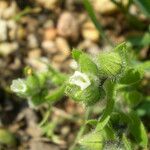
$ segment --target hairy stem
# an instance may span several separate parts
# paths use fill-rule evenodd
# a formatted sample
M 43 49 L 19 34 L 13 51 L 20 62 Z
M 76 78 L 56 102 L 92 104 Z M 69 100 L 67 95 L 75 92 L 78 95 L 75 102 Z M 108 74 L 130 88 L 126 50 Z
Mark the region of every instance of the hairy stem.
M 81 127 L 78 133 L 77 134 L 76 139 L 75 139 L 73 144 L 70 146 L 69 150 L 74 150 L 76 146 L 77 142 L 78 144 L 79 138 L 80 140 L 86 128 L 86 124 L 85 124 L 82 126 Z M 91 112 L 92 114 L 93 108 L 94 107 L 88 107 L 85 115 L 85 121 L 89 119 Z

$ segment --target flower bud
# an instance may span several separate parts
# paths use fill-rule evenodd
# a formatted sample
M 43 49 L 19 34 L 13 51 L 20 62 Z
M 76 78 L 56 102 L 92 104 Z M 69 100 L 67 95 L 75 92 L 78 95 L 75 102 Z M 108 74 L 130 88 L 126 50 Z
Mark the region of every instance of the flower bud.
M 107 78 L 117 77 L 115 76 L 119 74 L 120 74 L 123 66 L 123 62 L 121 56 L 120 57 L 119 53 L 115 52 L 104 52 L 100 54 L 99 55 L 97 59 L 97 63 L 99 71 L 100 77 Z
M 32 76 L 28 76 L 26 80 L 26 84 L 28 88 L 27 92 L 28 94 L 28 96 L 32 96 L 40 92 L 41 89 L 38 77 L 35 75 L 30 75 Z
M 91 78 L 84 73 L 82 73 L 78 71 L 76 71 L 70 78 L 65 90 L 65 93 L 69 96 L 76 101 L 82 102 L 86 105 L 89 106 L 95 104 L 101 97 L 101 91 L 100 91 L 97 83 L 95 83 L 95 80 Z

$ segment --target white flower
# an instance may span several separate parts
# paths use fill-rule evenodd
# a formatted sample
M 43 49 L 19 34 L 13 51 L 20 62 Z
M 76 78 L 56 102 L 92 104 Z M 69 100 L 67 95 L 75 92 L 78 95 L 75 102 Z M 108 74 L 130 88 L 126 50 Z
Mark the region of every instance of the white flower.
M 74 71 L 76 72 L 70 77 L 69 82 L 71 84 L 73 84 L 78 86 L 82 89 L 81 90 L 87 89 L 86 88 L 91 85 L 91 83 L 88 77 L 85 73 L 82 73 L 78 71 Z
M 27 87 L 24 80 L 19 78 L 20 79 L 14 80 L 13 79 L 11 86 L 10 87 L 13 92 L 18 93 L 25 93 L 27 89 Z

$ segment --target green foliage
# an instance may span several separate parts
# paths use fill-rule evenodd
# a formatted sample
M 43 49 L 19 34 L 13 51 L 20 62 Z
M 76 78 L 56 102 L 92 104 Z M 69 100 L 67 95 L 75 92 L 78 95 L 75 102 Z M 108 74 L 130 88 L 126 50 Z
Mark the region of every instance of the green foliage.
M 133 150 L 130 142 L 124 134 L 123 135 L 122 140 L 124 144 L 125 150 Z
M 99 74 L 100 74 L 102 78 L 109 78 L 116 77 L 117 74 L 120 74 L 123 66 L 123 63 L 119 54 L 115 52 L 109 52 L 111 53 L 106 52 L 99 54 L 99 55 L 97 59 L 98 66 L 99 70 Z
M 115 88 L 114 86 L 116 85 L 111 81 L 107 81 L 104 86 L 105 88 L 105 90 L 107 98 L 107 104 L 102 116 L 101 118 L 100 116 L 100 118 L 97 125 L 96 130 L 101 131 L 106 125 L 107 123 L 108 125 L 108 122 L 111 116 L 112 110 L 113 112 L 114 104 Z
M 127 68 L 124 75 L 122 76 L 119 82 L 121 84 L 129 85 L 134 84 L 140 81 L 143 77 L 144 73 L 142 69 L 128 68 Z
M 143 124 L 140 120 L 140 119 L 135 112 L 130 112 L 132 113 L 129 113 L 128 117 L 130 118 L 131 122 L 129 122 L 129 128 L 131 132 L 131 133 L 134 137 L 136 139 L 137 143 L 139 143 L 141 146 L 146 148 L 148 143 L 148 139 L 145 128 Z
M 23 79 L 18 79 L 13 81 L 11 87 L 12 91 L 21 97 L 27 98 L 30 105 L 35 107 L 40 105 L 44 103 L 48 103 L 51 107 L 53 103 L 62 98 L 65 94 L 74 100 L 75 102 L 84 104 L 88 110 L 87 110 L 88 114 L 86 115 L 84 124 L 81 128 L 73 146 L 71 146 L 70 150 L 81 149 L 91 150 L 95 150 L 110 149 L 110 147 L 115 150 L 121 148 L 127 150 L 131 150 L 135 148 L 134 145 L 137 143 L 138 147 L 147 148 L 148 140 L 145 127 L 136 113 L 140 114 L 145 107 L 143 104 L 138 110 L 139 103 L 143 103 L 144 96 L 141 92 L 138 85 L 144 77 L 144 72 L 149 71 L 150 65 L 149 61 L 142 63 L 132 62 L 129 58 L 128 51 L 126 43 L 121 43 L 109 52 L 103 52 L 92 58 L 87 54 L 82 51 L 74 49 L 72 52 L 72 56 L 78 64 L 77 70 L 71 75 L 66 75 L 59 72 L 49 66 L 49 70 L 44 73 L 34 72 L 27 76 Z M 43 132 L 49 137 L 53 137 L 53 131 L 55 127 L 56 123 L 45 124 L 47 121 L 47 114 L 45 119 L 42 122 L 41 128 L 43 128 Z M 101 104 L 98 102 L 103 102 L 103 111 L 99 111 L 100 114 L 98 118 L 89 118 L 89 115 L 93 112 L 88 109 L 94 109 L 96 105 L 98 106 Z M 126 126 L 118 135 L 115 126 L 122 124 Z M 93 130 L 83 136 L 86 126 L 91 125 Z M 136 107 L 137 111 L 133 111 Z
M 5 129 L 0 129 L 0 144 L 5 144 L 11 146 L 15 146 L 17 144 L 16 139 L 16 138 L 12 133 Z
M 81 145 L 88 150 L 101 150 L 103 146 L 103 139 L 100 132 L 92 132 L 86 135 L 79 141 L 80 145 Z
M 17 94 L 19 96 L 28 100 L 29 106 L 34 107 L 35 107 L 42 104 L 46 102 L 51 103 L 51 104 L 60 99 L 63 97 L 65 88 L 64 87 L 67 76 L 67 75 L 60 73 L 49 66 L 50 67 L 48 71 L 44 72 L 32 72 L 31 70 L 32 73 L 28 75 L 27 73 L 27 77 L 24 79 L 19 79 L 13 80 L 11 87 L 11 90 Z M 56 90 L 49 90 L 49 88 L 52 88 Z M 56 87 L 60 85 L 61 85 L 60 87 L 56 88 Z M 27 69 L 26 72 L 28 72 Z
M 139 92 L 135 90 L 134 91 L 124 92 L 125 99 L 128 105 L 132 107 L 135 107 L 136 106 L 142 101 L 143 95 Z

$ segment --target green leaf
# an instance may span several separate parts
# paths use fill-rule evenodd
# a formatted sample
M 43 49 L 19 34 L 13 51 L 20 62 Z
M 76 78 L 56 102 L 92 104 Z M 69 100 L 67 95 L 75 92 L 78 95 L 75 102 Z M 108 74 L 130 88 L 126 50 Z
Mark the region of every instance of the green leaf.
M 124 64 L 125 62 L 124 66 L 128 61 L 127 48 L 126 43 L 124 42 L 118 45 L 114 48 L 114 52 L 120 53 L 119 54 L 121 57 Z
M 130 92 L 125 92 L 124 94 L 126 102 L 130 105 L 128 106 L 134 107 L 138 105 L 142 100 L 143 97 L 141 93 L 137 91 L 128 91 Z
M 137 68 L 145 71 L 150 71 L 150 61 L 144 61 L 146 62 L 141 62 L 143 63 L 138 64 Z
M 137 109 L 138 110 L 136 110 L 138 115 L 141 116 L 147 115 L 150 116 L 150 101 L 145 101 L 141 104 L 140 105 Z
M 86 73 L 88 73 L 90 75 L 91 74 L 95 76 L 98 76 L 98 69 L 96 65 L 87 54 L 82 53 L 80 56 L 79 60 L 79 64 L 80 66 L 81 72 Z
M 131 144 L 125 135 L 124 133 L 122 139 L 125 149 L 126 150 L 133 150 Z
M 107 125 L 107 127 L 106 125 L 104 129 L 103 127 L 102 134 L 103 132 L 103 137 L 105 141 L 110 140 L 115 140 L 116 136 L 114 131 L 113 130 L 111 126 Z
M 53 103 L 59 100 L 64 96 L 65 87 L 63 84 L 62 86 L 53 91 L 52 90 L 48 96 L 46 96 L 45 101 L 51 103 Z
M 84 136 L 79 142 L 79 144 L 86 148 L 86 150 L 102 150 L 103 144 L 103 139 L 101 135 L 101 132 L 97 132 L 95 131 L 93 132 L 92 132 Z
M 85 124 L 88 124 L 93 126 L 94 128 L 97 124 L 99 122 L 95 119 L 89 119 L 91 120 L 87 120 Z
M 130 68 L 126 69 L 126 70 L 123 76 L 120 78 L 119 83 L 122 84 L 130 85 L 138 82 L 143 78 L 144 73 L 142 69 L 139 69 Z
M 150 18 L 150 0 L 134 0 L 134 1 L 140 8 L 142 12 L 143 10 L 143 12 L 146 16 Z
M 2 143 L 3 144 L 11 146 L 15 146 L 17 144 L 16 139 L 16 138 L 12 133 L 5 129 L 0 128 L 0 148 Z
M 26 82 L 26 83 L 28 90 L 27 89 L 28 96 L 32 96 L 35 95 L 40 92 L 41 89 L 38 77 L 36 76 L 38 75 L 33 74 L 35 75 L 31 75 L 27 77 Z
M 28 97 L 29 106 L 34 108 L 36 106 L 41 105 L 41 104 L 46 102 L 45 97 L 47 94 L 47 90 L 43 90 L 41 91 L 38 93 L 37 93 L 34 95 L 30 97 Z
M 130 131 L 136 140 L 140 145 L 141 146 L 145 148 L 147 148 L 148 140 L 147 134 L 145 128 L 143 124 L 140 120 L 136 113 L 134 112 L 130 112 L 132 113 L 129 113 L 128 117 L 129 117 L 131 121 L 129 123 L 129 127 Z
M 115 118 L 118 117 L 120 118 L 117 118 L 118 120 L 128 125 L 129 129 L 129 131 L 133 136 L 136 142 L 141 146 L 145 148 L 147 148 L 148 140 L 147 134 L 144 126 L 140 119 L 135 112 L 131 111 L 133 112 L 128 113 L 124 113 L 120 112 L 116 114 L 114 115 L 116 115 Z
M 127 37 L 127 41 L 133 45 L 134 46 L 146 46 L 150 45 L 150 33 L 146 32 L 147 33 L 143 34 L 131 35 Z
M 114 103 L 115 89 L 115 84 L 111 81 L 107 80 L 104 85 L 106 95 L 107 99 L 107 104 L 105 109 L 104 110 L 103 114 L 99 120 L 98 124 L 97 125 L 96 130 L 99 131 L 103 129 L 105 127 L 109 120 L 114 107 Z
M 83 52 L 82 51 L 77 49 L 73 49 L 72 51 L 72 55 L 73 59 L 76 59 L 74 60 L 78 61 L 80 56 Z
M 123 54 L 126 49 L 126 43 L 125 42 L 118 44 L 114 49 L 114 51 L 120 53 L 122 56 L 122 52 L 123 52 Z

